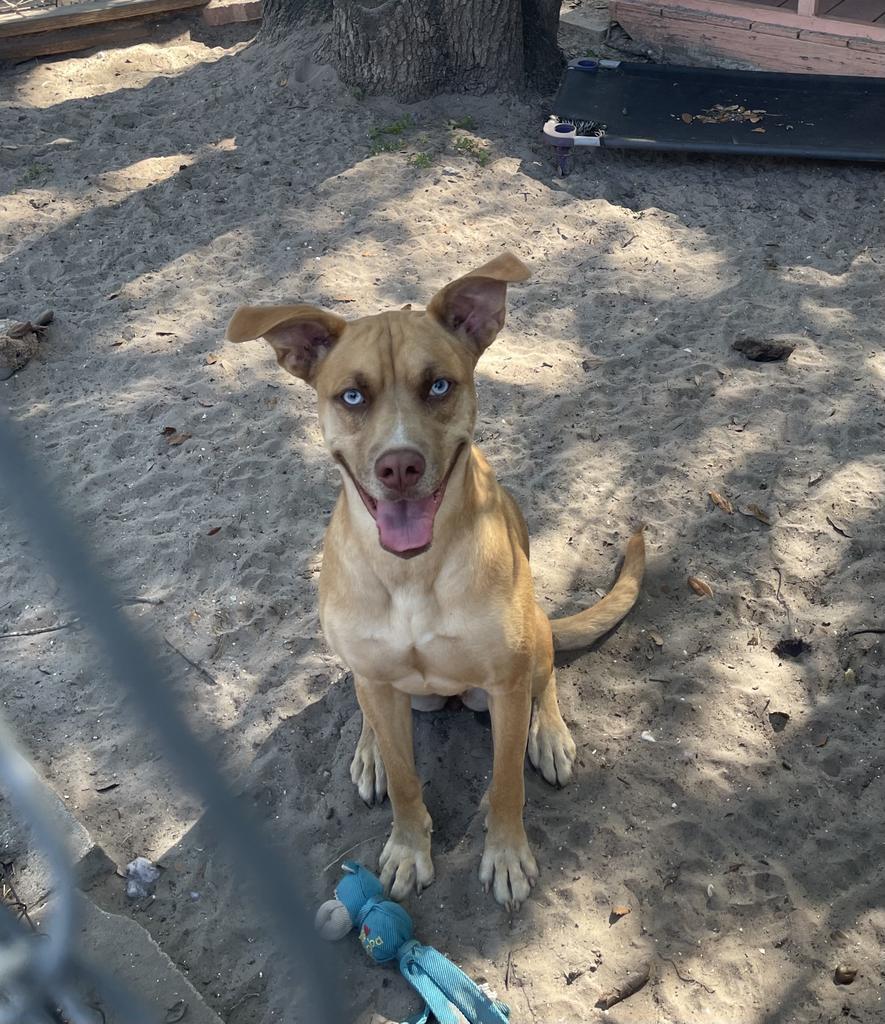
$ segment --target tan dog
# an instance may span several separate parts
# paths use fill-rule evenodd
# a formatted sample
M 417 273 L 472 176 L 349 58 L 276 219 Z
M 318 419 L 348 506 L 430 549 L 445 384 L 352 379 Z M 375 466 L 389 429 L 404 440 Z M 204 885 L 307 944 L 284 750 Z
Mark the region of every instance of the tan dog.
M 539 873 L 523 825 L 525 753 L 549 784 L 564 785 L 571 776 L 576 749 L 557 704 L 552 651 L 584 648 L 613 627 L 634 605 L 645 566 L 641 531 L 630 539 L 622 572 L 611 593 L 591 609 L 551 623 L 534 598 L 526 525 L 516 505 L 472 441 L 476 415 L 474 365 L 504 324 L 507 284 L 527 280 L 530 271 L 509 252 L 447 286 L 433 297 L 426 311 L 399 310 L 351 321 L 309 305 L 238 308 L 230 323 L 227 337 L 236 343 L 263 337 L 271 344 L 282 367 L 316 388 L 320 424 L 326 445 L 341 471 L 343 486 L 325 538 L 319 613 L 329 645 L 352 670 L 364 724 L 350 773 L 364 800 L 382 800 L 388 791 L 393 809 L 393 830 L 381 854 L 382 880 L 397 900 L 432 883 L 431 824 L 414 763 L 411 710 L 458 694 L 472 707 L 486 694 L 492 722 L 494 756 L 480 878 L 499 902 L 515 910 L 527 896 Z

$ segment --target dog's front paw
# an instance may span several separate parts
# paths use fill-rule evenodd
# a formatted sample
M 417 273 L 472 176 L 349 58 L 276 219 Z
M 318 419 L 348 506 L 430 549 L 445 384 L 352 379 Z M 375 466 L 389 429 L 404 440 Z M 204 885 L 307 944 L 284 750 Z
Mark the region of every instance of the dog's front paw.
M 490 830 L 486 840 L 479 875 L 486 892 L 491 889 L 497 902 L 511 911 L 516 911 L 528 897 L 539 876 L 539 870 L 524 833 L 514 841 L 507 841 Z
M 528 756 L 531 764 L 550 785 L 562 787 L 567 784 L 571 777 L 576 757 L 576 746 L 565 723 L 558 714 L 555 719 L 536 708 L 531 721 L 528 742 Z
M 394 900 L 401 901 L 415 889 L 419 893 L 434 881 L 434 871 L 431 855 L 429 816 L 427 830 L 412 830 L 395 826 L 380 856 L 381 881 L 386 893 Z
M 351 765 L 350 773 L 352 781 L 357 787 L 360 796 L 367 805 L 382 804 L 387 794 L 387 780 L 386 773 L 374 732 L 370 726 L 364 722 L 362 730 Z

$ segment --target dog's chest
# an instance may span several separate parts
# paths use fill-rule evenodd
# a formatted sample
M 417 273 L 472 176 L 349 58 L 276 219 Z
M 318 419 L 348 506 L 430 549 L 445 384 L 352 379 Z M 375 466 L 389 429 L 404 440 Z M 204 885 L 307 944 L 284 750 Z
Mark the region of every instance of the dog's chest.
M 441 599 L 433 592 L 418 584 L 395 588 L 386 601 L 356 609 L 352 604 L 344 615 L 333 607 L 325 609 L 324 626 L 330 643 L 356 674 L 373 681 L 387 682 L 408 693 L 451 695 L 462 693 L 466 688 L 486 685 L 493 662 L 490 656 L 488 626 L 484 614 L 469 603 Z

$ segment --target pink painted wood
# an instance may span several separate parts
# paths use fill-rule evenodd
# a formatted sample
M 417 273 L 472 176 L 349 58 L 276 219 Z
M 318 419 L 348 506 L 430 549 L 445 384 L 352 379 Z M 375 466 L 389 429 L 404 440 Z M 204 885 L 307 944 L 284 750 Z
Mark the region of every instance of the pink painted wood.
M 876 41 L 885 40 L 885 19 L 878 19 L 874 22 L 858 23 L 858 32 L 850 33 L 843 21 L 830 20 L 826 17 L 807 15 L 785 6 L 773 7 L 764 6 L 745 0 L 676 0 L 672 3 L 648 3 L 643 0 L 611 0 L 611 4 L 620 10 L 631 9 L 645 21 L 650 18 L 664 19 L 668 22 L 688 19 L 715 22 L 747 21 L 755 28 L 764 32 L 766 25 L 776 25 L 808 31 L 829 32 L 840 35 L 854 35 Z
M 885 18 L 877 23 L 862 24 L 816 16 L 742 0 L 678 0 L 673 4 L 644 2 L 640 0 L 610 0 L 611 15 L 634 38 L 648 44 L 679 49 L 703 50 L 752 63 L 761 68 L 792 72 L 859 75 L 885 77 Z
M 885 15 L 885 0 L 841 0 L 826 12 L 827 18 L 849 21 L 864 24 L 873 24 L 879 22 Z

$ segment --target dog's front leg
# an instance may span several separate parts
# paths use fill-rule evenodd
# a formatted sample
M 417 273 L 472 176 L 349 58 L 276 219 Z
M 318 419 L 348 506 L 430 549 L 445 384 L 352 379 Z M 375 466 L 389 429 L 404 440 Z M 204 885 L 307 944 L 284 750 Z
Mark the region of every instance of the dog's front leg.
M 516 910 L 527 897 L 538 876 L 538 867 L 527 840 L 523 820 L 525 798 L 524 763 L 532 703 L 529 680 L 525 681 L 508 693 L 489 695 L 494 748 L 493 777 L 488 796 L 487 834 L 480 870 L 480 879 L 487 891 L 492 888 L 497 901 L 511 910 Z
M 387 684 L 371 682 L 355 676 L 356 694 L 365 719 L 374 731 L 387 776 L 387 788 L 393 811 L 393 829 L 380 857 L 382 883 L 394 899 L 401 900 L 414 888 L 420 891 L 430 885 L 434 876 L 431 852 L 432 821 L 423 801 L 422 792 L 414 761 L 411 702 L 410 696 Z

